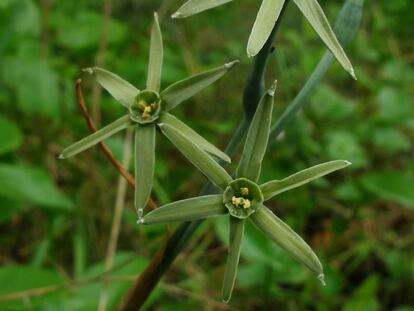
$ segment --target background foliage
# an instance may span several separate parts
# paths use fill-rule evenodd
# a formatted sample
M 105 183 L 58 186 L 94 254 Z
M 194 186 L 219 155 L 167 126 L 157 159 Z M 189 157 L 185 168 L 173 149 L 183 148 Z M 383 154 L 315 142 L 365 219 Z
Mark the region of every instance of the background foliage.
M 212 87 L 177 109 L 178 116 L 219 146 L 223 148 L 242 117 L 241 92 L 250 62 L 245 55 L 245 46 L 258 4 L 253 1 L 238 1 L 186 20 L 173 21 L 167 17 L 181 4 L 177 1 L 113 1 L 106 49 L 100 48 L 103 9 L 109 1 L 2 0 L 0 7 L 0 310 L 95 310 L 101 287 L 100 282 L 112 218 L 118 177 L 116 172 L 96 147 L 67 162 L 58 161 L 57 156 L 63 147 L 86 135 L 88 131 L 75 104 L 74 81 L 82 76 L 87 101 L 91 102 L 92 81 L 79 70 L 103 59 L 105 67 L 139 86 L 144 86 L 152 11 L 159 10 L 165 43 L 164 86 L 184 77 L 238 58 L 242 64 Z M 205 222 L 149 300 L 147 307 L 161 310 L 211 309 L 354 310 L 414 310 L 414 194 L 413 190 L 414 88 L 414 51 L 412 43 L 412 0 L 379 1 L 366 0 L 362 28 L 347 50 L 359 79 L 356 83 L 335 63 L 302 112 L 266 154 L 263 180 L 278 178 L 317 163 L 339 158 L 353 162 L 352 166 L 325 179 L 280 196 L 272 208 L 313 246 L 325 266 L 327 286 L 323 287 L 307 272 L 254 230 L 247 228 L 236 289 L 229 307 L 218 301 L 226 254 L 226 219 Z M 294 97 L 324 52 L 324 47 L 295 6 L 289 6 L 276 41 L 276 49 L 269 66 L 268 83 L 275 77 L 279 80 L 275 111 L 276 118 Z M 163 241 L 165 228 L 161 226 L 137 227 L 133 204 L 133 190 L 129 189 L 115 264 L 110 284 L 109 309 L 114 306 Z M 198 194 L 204 180 L 164 138 L 157 141 L 158 151 L 154 197 L 159 204 Z M 103 125 L 121 115 L 123 108 L 103 92 L 96 115 Z M 320 1 L 330 20 L 334 20 L 342 1 Z M 108 140 L 109 145 L 119 159 L 122 154 L 123 136 Z M 15 300 L 5 300 L 13 293 L 18 293 Z M 21 291 L 36 289 L 30 296 Z

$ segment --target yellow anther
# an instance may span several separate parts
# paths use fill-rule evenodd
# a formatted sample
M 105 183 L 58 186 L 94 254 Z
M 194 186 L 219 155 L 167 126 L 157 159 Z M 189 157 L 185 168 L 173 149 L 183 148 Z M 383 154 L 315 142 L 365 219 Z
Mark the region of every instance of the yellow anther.
M 251 203 L 249 199 L 245 199 L 245 198 L 233 196 L 232 199 L 232 204 L 237 207 L 241 206 L 246 209 L 251 207 Z
M 241 199 L 234 196 L 232 198 L 232 204 L 236 206 L 239 206 L 241 203 Z
M 146 102 L 144 100 L 140 100 L 137 105 L 138 105 L 139 109 L 141 109 L 142 111 L 146 111 L 145 110 L 147 107 Z
M 243 208 L 247 209 L 251 207 L 251 203 L 250 200 L 246 199 L 245 198 Z
M 249 194 L 249 189 L 246 187 L 241 187 L 240 190 L 241 195 L 245 196 Z
M 144 118 L 146 118 L 150 116 L 151 114 L 152 109 L 151 108 L 150 106 L 146 106 L 144 109 L 142 116 Z

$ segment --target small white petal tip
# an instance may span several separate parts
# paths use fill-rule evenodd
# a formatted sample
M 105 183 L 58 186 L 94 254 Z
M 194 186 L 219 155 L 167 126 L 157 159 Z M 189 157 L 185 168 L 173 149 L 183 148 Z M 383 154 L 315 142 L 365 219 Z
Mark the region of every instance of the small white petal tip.
M 268 93 L 269 95 L 273 97 L 275 93 L 277 86 L 277 80 L 275 80 L 272 86 L 269 88 Z
M 176 18 L 180 18 L 185 17 L 178 11 L 176 12 L 175 13 L 171 15 L 171 18 L 175 19 Z
M 60 154 L 58 158 L 61 159 L 65 159 L 65 156 L 62 154 Z
M 82 70 L 82 71 L 88 73 L 92 75 L 94 72 L 92 68 L 85 68 L 83 69 Z
M 317 276 L 317 278 L 321 283 L 323 286 L 327 286 L 326 285 L 324 278 L 324 274 L 321 274 Z
M 345 160 L 345 162 L 347 166 L 352 165 L 352 162 L 348 161 Z
M 137 220 L 137 224 L 143 224 L 144 222 L 144 218 L 140 218 Z
M 358 80 L 356 76 L 355 72 L 353 68 L 352 67 L 349 71 L 350 74 L 355 81 L 357 81 Z

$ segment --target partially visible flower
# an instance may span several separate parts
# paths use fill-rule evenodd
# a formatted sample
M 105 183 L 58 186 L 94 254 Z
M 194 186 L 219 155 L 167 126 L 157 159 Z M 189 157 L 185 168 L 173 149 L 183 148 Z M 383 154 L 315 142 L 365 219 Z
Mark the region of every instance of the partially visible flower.
M 273 105 L 275 84 L 262 98 L 250 126 L 241 159 L 236 171 L 234 179 L 218 164 L 214 161 L 201 149 L 195 146 L 172 125 L 160 124 L 161 129 L 167 137 L 173 140 L 186 157 L 214 184 L 220 188 L 221 194 L 201 196 L 171 203 L 160 207 L 147 214 L 141 219 L 140 223 L 146 224 L 165 223 L 177 221 L 188 221 L 224 215 L 229 215 L 230 227 L 229 250 L 222 290 L 222 298 L 226 303 L 230 300 L 236 277 L 244 228 L 245 220 L 248 219 L 269 238 L 290 254 L 294 259 L 303 264 L 316 275 L 319 280 L 324 283 L 323 268 L 317 256 L 301 237 L 264 205 L 264 202 L 281 193 L 295 188 L 332 172 L 348 166 L 349 162 L 342 160 L 332 161 L 311 167 L 281 180 L 273 180 L 260 185 L 256 184 L 260 175 L 262 161 L 267 148 Z
M 94 75 L 101 86 L 105 89 L 121 104 L 127 109 L 127 114 L 93 134 L 86 137 L 65 149 L 59 157 L 63 159 L 69 158 L 93 146 L 116 133 L 129 127 L 135 127 L 135 175 L 137 179 L 135 189 L 135 206 L 140 218 L 149 199 L 152 187 L 155 159 L 155 140 L 156 126 L 162 124 L 172 126 L 182 135 L 203 150 L 216 157 L 230 163 L 229 157 L 194 131 L 184 123 L 168 112 L 174 108 L 219 79 L 233 67 L 239 61 L 235 61 L 177 82 L 169 86 L 160 92 L 160 83 L 163 58 L 163 48 L 162 37 L 156 12 L 154 14 L 154 23 L 151 34 L 151 42 L 146 89 L 141 91 L 115 74 L 100 68 L 95 67 L 85 69 L 86 72 Z M 175 144 L 174 138 L 169 137 L 171 141 Z
M 354 79 L 356 79 L 353 68 L 342 47 L 338 41 L 322 9 L 317 0 L 293 0 L 299 9 L 312 26 L 317 33 L 345 70 L 349 72 Z M 247 49 L 247 53 L 249 57 L 255 56 L 262 48 L 269 37 L 275 24 L 279 17 L 284 5 L 290 0 L 262 0 L 262 2 L 251 32 L 248 42 Z M 232 1 L 234 0 L 188 0 L 171 16 L 174 18 L 184 18 Z

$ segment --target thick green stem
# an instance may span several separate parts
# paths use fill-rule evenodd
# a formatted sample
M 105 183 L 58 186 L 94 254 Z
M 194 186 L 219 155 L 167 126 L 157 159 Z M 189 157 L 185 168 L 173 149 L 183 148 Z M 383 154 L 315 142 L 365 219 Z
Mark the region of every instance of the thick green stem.
M 180 225 L 168 240 L 163 248 L 155 255 L 153 260 L 137 280 L 133 287 L 127 293 L 121 301 L 116 310 L 138 310 L 144 303 L 158 282 L 187 243 L 202 222 L 198 221 L 186 222 Z M 285 4 L 280 16 L 274 27 L 271 34 L 263 48 L 253 60 L 252 70 L 247 80 L 243 94 L 244 117 L 238 128 L 231 139 L 225 151 L 225 153 L 231 157 L 236 151 L 247 131 L 260 99 L 264 91 L 265 78 L 264 75 L 269 56 L 272 51 L 272 45 L 289 0 Z M 210 183 L 206 183 L 202 191 L 202 194 L 212 193 L 216 190 Z

